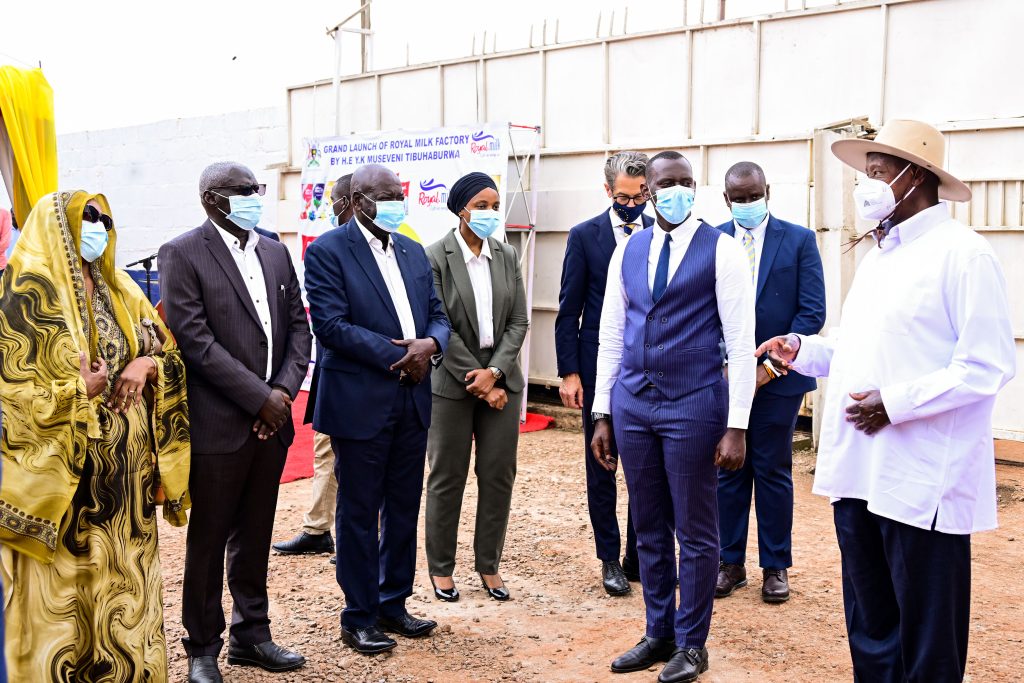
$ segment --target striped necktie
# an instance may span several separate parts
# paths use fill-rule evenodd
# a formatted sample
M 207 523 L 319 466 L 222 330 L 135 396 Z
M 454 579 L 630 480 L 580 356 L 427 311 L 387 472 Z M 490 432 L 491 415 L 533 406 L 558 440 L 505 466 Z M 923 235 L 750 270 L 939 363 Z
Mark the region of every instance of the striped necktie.
M 638 224 L 634 223 L 624 223 L 623 228 L 624 234 L 628 236 L 632 234 L 632 233 L 636 228 Z
M 745 250 L 747 256 L 750 269 L 752 282 L 755 282 L 756 266 L 756 260 L 755 241 L 750 229 L 744 228 L 744 233 L 742 236 L 742 244 Z

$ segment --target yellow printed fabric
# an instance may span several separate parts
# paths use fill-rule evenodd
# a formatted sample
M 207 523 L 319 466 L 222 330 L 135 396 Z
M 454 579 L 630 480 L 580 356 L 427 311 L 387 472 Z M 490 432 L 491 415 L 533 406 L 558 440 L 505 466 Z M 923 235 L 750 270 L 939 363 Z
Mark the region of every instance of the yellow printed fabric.
M 53 93 L 41 69 L 23 69 L 4 65 L 0 70 L 0 116 L 13 152 L 14 174 L 11 190 L 15 215 L 20 226 L 24 224 L 32 208 L 41 197 L 57 190 L 57 155 L 54 119 Z
M 744 233 L 742 236 L 742 244 L 746 253 L 751 274 L 752 281 L 755 281 L 756 267 L 756 254 L 753 235 L 749 229 L 744 229 Z
M 88 266 L 93 284 L 92 296 L 87 294 L 79 248 L 83 208 L 92 199 L 110 215 L 104 196 L 62 192 L 42 197 L 31 212 L 0 283 L 0 396 L 4 417 L 2 484 L 0 488 L 0 536 L 7 634 L 5 650 L 11 681 L 167 681 L 154 488 L 158 476 L 166 494 L 164 517 L 176 526 L 185 523 L 190 452 L 184 366 L 173 340 L 135 282 L 112 265 L 117 235 L 112 229 L 104 256 Z M 141 322 L 146 317 L 162 328 L 167 342 L 153 356 L 159 376 L 144 400 L 119 414 L 104 405 L 122 370 L 142 353 Z M 80 373 L 79 351 L 108 363 L 107 388 L 90 400 Z

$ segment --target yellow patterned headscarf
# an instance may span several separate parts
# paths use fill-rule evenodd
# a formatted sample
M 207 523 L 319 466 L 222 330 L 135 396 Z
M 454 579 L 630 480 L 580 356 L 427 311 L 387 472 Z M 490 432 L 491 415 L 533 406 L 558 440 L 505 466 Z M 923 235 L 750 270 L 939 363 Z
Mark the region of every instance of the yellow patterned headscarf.
M 79 353 L 83 351 L 96 360 L 98 336 L 92 322 L 79 253 L 83 209 L 94 200 L 108 216 L 110 212 L 106 197 L 79 191 L 53 193 L 40 199 L 28 217 L 8 265 L 0 281 L 0 399 L 3 409 L 3 478 L 0 487 L 0 542 L 46 563 L 52 560 L 60 524 L 78 485 L 89 440 L 101 437 L 97 410 L 102 398 L 89 399 L 80 371 Z M 174 525 L 184 524 L 189 501 L 187 490 L 190 453 L 184 367 L 172 338 L 152 306 L 128 275 L 113 268 L 117 233 L 112 229 L 100 266 L 117 322 L 128 341 L 132 359 L 139 355 L 142 318 L 154 320 L 167 338 L 162 355 L 154 356 L 159 371 L 151 411 L 151 426 L 160 475 L 167 499 L 163 515 Z

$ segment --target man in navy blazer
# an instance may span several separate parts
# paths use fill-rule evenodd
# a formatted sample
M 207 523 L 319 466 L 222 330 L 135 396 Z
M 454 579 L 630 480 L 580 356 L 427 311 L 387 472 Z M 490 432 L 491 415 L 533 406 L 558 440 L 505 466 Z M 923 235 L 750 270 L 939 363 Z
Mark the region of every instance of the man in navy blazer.
M 648 156 L 636 151 L 623 151 L 608 157 L 604 167 L 606 192 L 612 203 L 611 208 L 571 228 L 564 258 L 558 312 L 555 325 L 555 336 L 558 371 L 562 380 L 560 395 L 565 406 L 582 410 L 585 437 L 584 446 L 588 504 L 598 558 L 601 562 L 605 590 L 612 595 L 624 595 L 630 592 L 629 581 L 639 581 L 639 564 L 631 515 L 627 515 L 627 545 L 624 559 L 620 565 L 621 537 L 616 511 L 616 475 L 599 465 L 589 451 L 594 429 L 591 415 L 596 379 L 599 325 L 605 292 L 608 265 L 615 247 L 635 230 L 649 227 L 654 220 L 642 213 L 647 201 L 643 188 Z
M 753 402 L 747 434 L 747 455 L 744 467 L 735 471 L 720 470 L 718 495 L 721 560 L 715 597 L 725 597 L 747 583 L 744 564 L 752 490 L 756 488 L 756 506 L 759 558 L 763 576 L 762 599 L 767 602 L 783 602 L 789 599 L 788 569 L 791 565 L 791 537 L 793 510 L 792 440 L 798 413 L 804 393 L 815 390 L 816 380 L 792 372 L 772 380 L 764 367 L 758 367 L 758 391 Z M 793 329 L 808 335 L 818 334 L 825 322 L 825 297 L 823 269 L 813 230 L 770 216 L 767 206 L 770 191 L 763 170 L 752 162 L 740 162 L 731 167 L 725 176 L 725 200 L 733 215 L 733 220 L 717 227 L 741 243 L 750 263 L 756 298 L 756 344 Z
M 358 167 L 351 180 L 352 221 L 319 237 L 305 252 L 305 283 L 314 333 L 324 349 L 314 419 L 314 429 L 331 437 L 339 486 L 336 511 L 337 577 L 347 600 L 341 618 L 343 642 L 362 654 L 377 654 L 397 646 L 384 630 L 408 637 L 428 636 L 437 622 L 415 618 L 406 611 L 405 600 L 412 594 L 416 557 L 416 536 L 432 401 L 429 375 L 446 347 L 451 329 L 434 292 L 432 270 L 421 245 L 396 232 L 404 219 L 404 194 L 397 175 L 380 165 Z

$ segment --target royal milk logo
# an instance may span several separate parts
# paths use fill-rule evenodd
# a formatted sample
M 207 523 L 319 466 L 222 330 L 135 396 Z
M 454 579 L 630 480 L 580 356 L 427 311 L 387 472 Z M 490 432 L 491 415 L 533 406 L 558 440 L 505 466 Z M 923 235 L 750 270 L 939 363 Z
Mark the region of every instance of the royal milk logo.
M 425 207 L 429 210 L 433 210 L 446 209 L 446 205 L 448 197 L 448 187 L 443 183 L 437 182 L 433 178 L 419 182 L 420 190 L 417 201 L 420 206 Z
M 473 154 L 490 156 L 499 153 L 501 148 L 500 142 L 495 136 L 485 132 L 484 129 L 476 132 L 471 137 L 470 150 Z

